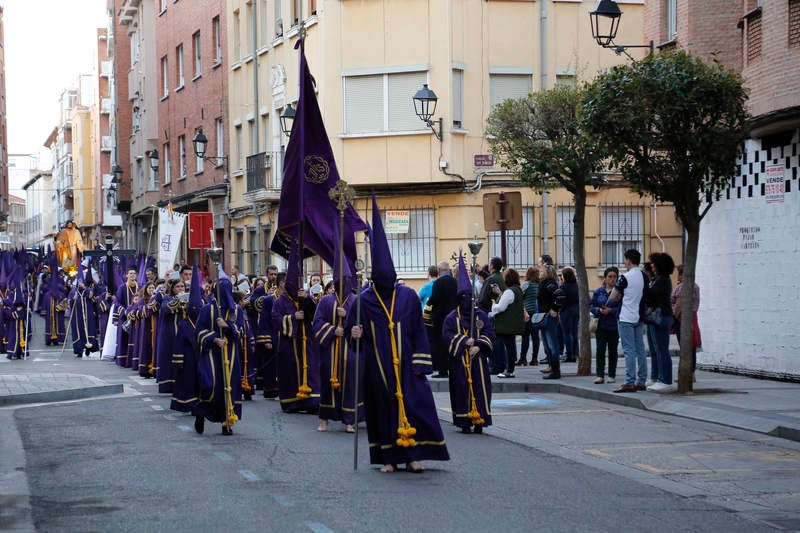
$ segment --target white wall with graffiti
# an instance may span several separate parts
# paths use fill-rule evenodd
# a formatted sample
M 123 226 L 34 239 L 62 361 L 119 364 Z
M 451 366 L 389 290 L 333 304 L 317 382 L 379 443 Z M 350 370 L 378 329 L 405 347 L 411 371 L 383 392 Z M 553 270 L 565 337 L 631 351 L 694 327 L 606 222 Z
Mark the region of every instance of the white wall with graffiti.
M 702 221 L 696 281 L 702 290 L 699 318 L 703 342 L 702 352 L 697 354 L 699 366 L 763 376 L 800 379 L 800 191 L 800 131 L 796 130 L 790 142 L 781 146 L 762 146 L 761 140 L 748 140 L 739 172 L 731 186 Z

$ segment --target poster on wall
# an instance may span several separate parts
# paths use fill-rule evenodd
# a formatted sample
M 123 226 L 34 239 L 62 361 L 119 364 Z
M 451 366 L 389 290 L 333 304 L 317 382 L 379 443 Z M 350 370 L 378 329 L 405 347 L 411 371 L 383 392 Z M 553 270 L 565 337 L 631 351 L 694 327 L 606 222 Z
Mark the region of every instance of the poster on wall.
M 767 203 L 780 203 L 784 202 L 785 186 L 785 167 L 781 164 L 771 164 L 765 166 L 765 198 Z

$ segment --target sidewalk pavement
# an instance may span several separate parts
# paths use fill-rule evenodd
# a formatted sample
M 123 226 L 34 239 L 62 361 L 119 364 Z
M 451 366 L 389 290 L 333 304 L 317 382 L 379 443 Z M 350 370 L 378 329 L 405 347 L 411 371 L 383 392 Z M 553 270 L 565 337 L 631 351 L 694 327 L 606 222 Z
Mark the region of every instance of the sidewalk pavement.
M 693 393 L 688 395 L 641 392 L 622 394 L 612 392 L 624 381 L 624 366 L 621 360 L 616 384 L 593 384 L 595 376 L 577 377 L 577 363 L 562 363 L 562 380 L 544 381 L 539 371 L 543 366 L 529 366 L 517 367 L 515 378 L 501 379 L 492 376 L 492 389 L 494 393 L 558 393 L 738 428 L 800 442 L 800 384 L 698 370 Z M 124 392 L 116 367 L 112 364 L 94 359 L 76 360 L 68 354 L 62 358 L 54 357 L 45 361 L 4 361 L 0 365 L 0 408 L 28 403 L 55 402 Z M 429 379 L 433 392 L 444 392 L 448 390 L 448 379 Z M 677 377 L 677 359 L 673 358 L 673 375 Z M 57 362 L 56 368 L 47 362 Z
M 577 377 L 577 363 L 561 363 L 562 380 L 543 380 L 540 371 L 544 365 L 516 367 L 515 378 L 500 379 L 492 376 L 492 393 L 559 393 L 722 425 L 793 440 L 800 441 L 800 384 L 754 378 L 750 377 L 697 370 L 693 393 L 684 395 L 643 391 L 632 393 L 613 393 L 624 381 L 624 363 L 618 370 L 617 383 L 593 384 L 596 375 Z M 447 379 L 433 378 L 429 380 L 434 392 L 445 392 L 448 386 Z M 673 376 L 677 377 L 677 359 L 673 358 Z

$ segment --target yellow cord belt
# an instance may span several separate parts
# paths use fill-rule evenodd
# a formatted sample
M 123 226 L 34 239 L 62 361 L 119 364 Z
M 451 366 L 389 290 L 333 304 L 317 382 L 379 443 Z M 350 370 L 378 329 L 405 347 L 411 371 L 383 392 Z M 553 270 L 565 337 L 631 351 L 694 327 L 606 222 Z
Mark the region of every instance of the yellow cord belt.
M 469 352 L 470 347 L 468 346 L 465 348 L 463 361 L 467 377 L 471 408 L 468 415 L 473 425 L 482 425 L 485 421 L 480 415 L 477 409 L 477 404 L 473 386 L 473 380 L 471 368 L 471 358 Z M 458 309 L 458 323 L 463 335 L 468 337 L 469 331 L 465 328 L 461 327 L 461 316 L 460 309 Z
M 395 443 L 401 447 L 408 447 L 413 446 L 417 443 L 413 437 L 416 433 L 416 429 L 410 425 L 406 413 L 403 394 L 401 388 L 399 349 L 397 345 L 393 315 L 395 308 L 395 304 L 396 290 L 392 290 L 391 313 L 386 307 L 377 290 L 375 290 L 375 294 L 388 319 L 388 328 L 390 335 L 393 365 L 396 383 L 396 390 L 395 395 L 398 401 L 399 411 L 399 425 L 397 430 L 398 438 Z
M 305 324 L 305 317 L 300 323 L 302 338 L 301 336 L 302 348 L 302 382 L 298 387 L 298 392 L 295 394 L 297 399 L 301 400 L 309 398 L 312 390 L 308 384 L 308 370 L 307 347 L 307 340 Z M 296 310 L 299 310 L 300 304 L 299 302 L 294 302 Z

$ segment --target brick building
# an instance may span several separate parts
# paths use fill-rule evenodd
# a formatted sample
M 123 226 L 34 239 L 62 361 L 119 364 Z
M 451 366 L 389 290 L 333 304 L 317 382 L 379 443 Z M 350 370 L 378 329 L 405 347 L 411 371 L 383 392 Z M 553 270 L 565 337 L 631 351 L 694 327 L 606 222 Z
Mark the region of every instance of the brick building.
M 783 272 L 793 272 L 800 258 L 796 235 L 800 232 L 800 13 L 800 0 L 756 0 L 691 2 L 687 0 L 669 0 L 661 2 L 648 2 L 645 17 L 647 34 L 663 47 L 678 46 L 709 59 L 715 58 L 742 74 L 744 84 L 750 89 L 751 137 L 746 141 L 737 173 L 722 198 L 710 210 L 702 223 L 696 280 L 701 289 L 700 323 L 703 336 L 703 352 L 698 355 L 699 364 L 714 368 L 766 376 L 800 379 L 800 360 L 796 354 L 800 341 L 800 302 L 797 298 L 798 284 L 794 276 L 784 276 Z

